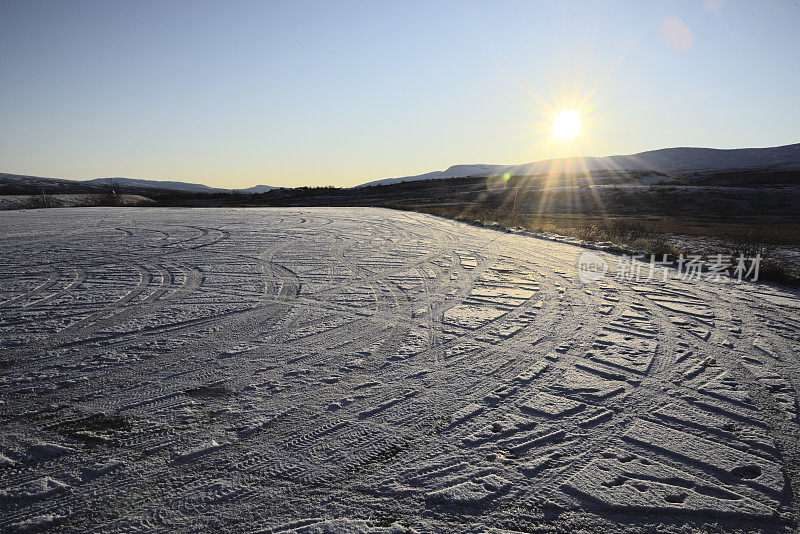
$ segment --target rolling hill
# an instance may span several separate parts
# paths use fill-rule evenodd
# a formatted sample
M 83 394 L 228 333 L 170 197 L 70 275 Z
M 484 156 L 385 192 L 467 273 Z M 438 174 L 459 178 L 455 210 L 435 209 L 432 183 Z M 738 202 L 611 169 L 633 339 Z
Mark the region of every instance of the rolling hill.
M 202 184 L 172 181 L 137 179 L 120 177 L 83 180 L 73 180 L 4 173 L 0 173 L 0 194 L 35 192 L 44 192 L 52 194 L 87 193 L 94 193 L 102 191 L 110 184 L 122 191 L 142 193 L 155 192 L 165 193 L 169 192 L 190 193 L 226 193 L 236 191 L 244 193 L 263 193 L 277 188 L 272 186 L 260 185 L 238 190 L 212 187 Z
M 418 175 L 377 180 L 366 183 L 361 186 L 382 185 L 400 182 L 472 176 L 482 177 L 509 173 L 513 175 L 536 175 L 550 172 L 563 173 L 576 173 L 588 171 L 628 171 L 661 173 L 669 175 L 679 175 L 696 172 L 746 170 L 800 170 L 800 143 L 777 147 L 761 148 L 727 149 L 692 148 L 688 147 L 668 148 L 627 155 L 596 157 L 575 157 L 546 160 L 518 165 L 492 165 L 488 164 L 454 165 L 443 171 L 436 171 Z
M 655 150 L 626 155 L 595 157 L 575 157 L 546 160 L 516 165 L 468 164 L 454 165 L 443 171 L 435 171 L 417 175 L 371 181 L 356 187 L 396 184 L 395 183 L 453 178 L 494 176 L 508 173 L 512 175 L 577 174 L 582 173 L 623 172 L 640 173 L 644 183 L 648 183 L 647 173 L 671 177 L 684 177 L 697 173 L 707 173 L 755 171 L 800 172 L 800 144 L 766 148 L 720 149 L 678 147 Z M 84 180 L 70 180 L 4 173 L 0 173 L 0 194 L 27 194 L 31 192 L 64 193 L 91 193 L 101 191 L 111 182 L 124 191 L 137 194 L 160 193 L 220 193 L 237 192 L 247 194 L 259 194 L 281 188 L 265 185 L 257 185 L 242 189 L 218 188 L 196 183 L 125 178 L 121 177 Z

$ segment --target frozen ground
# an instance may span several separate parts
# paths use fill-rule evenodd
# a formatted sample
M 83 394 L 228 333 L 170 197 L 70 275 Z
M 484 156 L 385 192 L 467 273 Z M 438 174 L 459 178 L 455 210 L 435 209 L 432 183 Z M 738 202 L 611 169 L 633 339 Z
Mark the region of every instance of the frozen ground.
M 0 213 L 0 400 L 0 531 L 184 531 L 202 529 L 280 532 L 529 531 L 546 526 L 590 531 L 790 531 L 797 519 L 800 464 L 797 397 L 800 296 L 764 285 L 681 282 L 638 284 L 606 280 L 585 286 L 576 277 L 579 248 L 475 227 L 419 214 L 373 209 L 207 209 L 89 208 Z

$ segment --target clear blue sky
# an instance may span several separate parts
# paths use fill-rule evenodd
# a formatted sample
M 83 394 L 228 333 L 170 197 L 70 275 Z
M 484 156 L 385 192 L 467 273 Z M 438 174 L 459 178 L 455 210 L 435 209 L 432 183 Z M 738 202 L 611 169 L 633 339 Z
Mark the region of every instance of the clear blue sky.
M 659 2 L 407 1 L 321 2 L 71 1 L 2 0 L 0 8 L 0 171 L 67 178 L 126 177 L 194 181 L 227 188 L 255 185 L 353 185 L 371 180 L 443 169 L 455 163 L 520 163 L 564 155 L 610 155 L 672 146 L 745 147 L 800 143 L 800 4 L 796 1 L 711 1 Z M 579 109 L 585 125 L 574 141 L 554 141 L 549 128 L 555 111 Z

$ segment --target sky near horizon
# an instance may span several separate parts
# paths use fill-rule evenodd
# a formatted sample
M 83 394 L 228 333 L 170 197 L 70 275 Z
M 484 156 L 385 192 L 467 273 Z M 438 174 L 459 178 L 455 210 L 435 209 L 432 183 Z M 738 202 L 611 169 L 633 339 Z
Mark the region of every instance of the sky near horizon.
M 800 142 L 800 4 L 795 1 L 487 1 L 285 1 L 259 2 L 3 0 L 0 13 L 0 172 L 79 179 L 115 176 L 196 182 L 219 187 L 329 185 L 350 186 L 378 179 L 424 173 L 463 163 L 519 164 L 553 157 L 625 154 L 672 146 L 727 148 L 774 146 Z M 555 139 L 551 127 L 555 114 L 568 109 L 580 113 L 582 132 L 572 140 Z

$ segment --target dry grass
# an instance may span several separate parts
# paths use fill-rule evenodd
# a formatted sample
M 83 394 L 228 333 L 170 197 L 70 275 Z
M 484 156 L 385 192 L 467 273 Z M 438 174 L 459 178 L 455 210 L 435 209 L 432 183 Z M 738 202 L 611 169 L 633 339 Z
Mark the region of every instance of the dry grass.
M 800 286 L 800 279 L 796 267 L 774 256 L 778 245 L 800 243 L 800 229 L 796 225 L 772 226 L 754 221 L 755 226 L 748 226 L 746 221 L 726 221 L 717 219 L 685 221 L 674 219 L 660 219 L 625 217 L 603 218 L 578 215 L 544 216 L 525 213 L 513 215 L 507 211 L 474 206 L 448 205 L 391 205 L 385 207 L 419 212 L 472 223 L 495 223 L 504 228 L 519 227 L 529 231 L 556 234 L 596 243 L 605 242 L 614 244 L 619 251 L 633 250 L 648 254 L 676 258 L 682 254 L 697 254 L 697 251 L 683 249 L 672 243 L 670 237 L 676 234 L 700 235 L 717 239 L 722 243 L 720 253 L 753 257 L 758 254 L 762 257 L 759 279 Z
M 529 214 L 521 214 L 513 215 L 505 211 L 476 207 L 466 207 L 451 205 L 425 206 L 386 206 L 398 209 L 415 211 L 467 222 L 494 222 L 506 228 L 517 227 L 536 232 L 551 233 L 572 237 L 590 242 L 610 242 L 620 245 L 632 246 L 636 244 L 663 247 L 663 238 L 667 235 L 659 229 L 657 225 L 649 222 L 632 219 L 618 218 L 604 220 L 591 218 L 574 217 L 570 218 L 546 217 Z
M 52 208 L 61 207 L 62 204 L 54 195 L 43 192 L 40 194 L 29 195 L 20 205 L 20 209 L 31 209 Z

